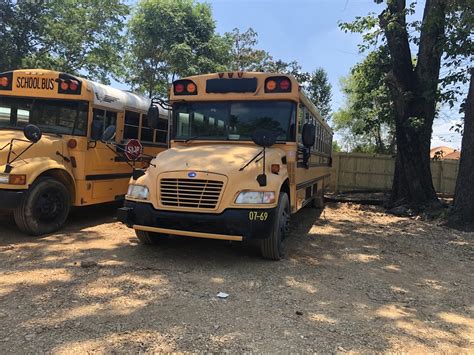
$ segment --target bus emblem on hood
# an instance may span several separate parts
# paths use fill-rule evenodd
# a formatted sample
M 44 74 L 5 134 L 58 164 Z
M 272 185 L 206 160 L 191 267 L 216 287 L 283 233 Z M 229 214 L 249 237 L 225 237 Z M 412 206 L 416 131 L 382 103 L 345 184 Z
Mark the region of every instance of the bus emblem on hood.
M 189 172 L 188 175 L 188 177 L 192 178 L 196 177 L 197 173 L 195 172 Z

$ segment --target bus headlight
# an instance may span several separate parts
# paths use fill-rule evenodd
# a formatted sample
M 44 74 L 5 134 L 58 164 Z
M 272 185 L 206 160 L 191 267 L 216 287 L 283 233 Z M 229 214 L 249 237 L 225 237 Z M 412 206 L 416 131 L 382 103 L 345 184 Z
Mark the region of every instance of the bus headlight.
M 1 173 L 0 176 L 0 182 L 1 184 L 20 185 L 25 185 L 26 183 L 26 175 L 22 174 L 11 174 Z
M 131 184 L 133 185 L 129 185 L 127 196 L 128 197 L 135 199 L 145 200 L 148 199 L 149 189 L 145 186 L 139 185 L 135 185 Z
M 0 183 L 3 184 L 8 184 L 9 182 L 9 174 L 7 174 L 1 173 L 0 176 Z
M 271 204 L 275 203 L 275 192 L 253 191 L 241 191 L 234 202 L 237 204 Z

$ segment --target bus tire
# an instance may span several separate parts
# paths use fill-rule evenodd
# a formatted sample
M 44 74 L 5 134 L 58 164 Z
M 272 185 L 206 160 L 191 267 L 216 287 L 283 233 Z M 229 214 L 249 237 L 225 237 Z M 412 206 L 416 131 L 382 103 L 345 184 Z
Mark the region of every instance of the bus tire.
M 151 245 L 156 244 L 158 243 L 160 238 L 162 238 L 162 234 L 156 233 L 140 230 L 135 230 L 135 233 L 140 242 L 145 245 Z
M 284 192 L 280 192 L 274 223 L 273 230 L 271 236 L 261 241 L 261 254 L 265 259 L 274 260 L 280 260 L 284 254 L 284 242 L 289 233 L 290 211 L 290 207 L 288 195 Z
M 54 232 L 60 229 L 64 224 L 69 214 L 71 203 L 70 193 L 64 184 L 50 177 L 40 177 L 34 182 L 18 207 L 14 211 L 14 218 L 17 225 L 20 230 L 25 233 L 34 236 L 42 235 Z

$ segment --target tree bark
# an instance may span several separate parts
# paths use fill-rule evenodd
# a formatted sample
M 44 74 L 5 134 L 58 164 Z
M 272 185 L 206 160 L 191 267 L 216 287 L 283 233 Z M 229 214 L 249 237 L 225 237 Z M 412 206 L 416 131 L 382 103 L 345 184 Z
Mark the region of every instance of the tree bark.
M 454 227 L 461 228 L 467 227 L 474 228 L 474 80 L 474 69 L 471 69 L 471 74 L 469 90 L 465 106 L 464 130 L 461 149 L 461 156 L 456 185 L 455 192 L 454 202 L 448 218 L 449 224 Z
M 414 67 L 409 43 L 406 19 L 406 0 L 387 0 L 387 8 L 379 17 L 380 24 L 386 36 L 391 59 L 391 69 L 387 77 L 387 81 L 394 104 L 396 133 L 397 155 L 391 198 L 392 205 L 406 204 L 413 208 L 420 210 L 440 205 L 433 185 L 429 157 L 433 121 L 436 113 L 437 91 L 443 43 L 446 11 L 446 5 L 444 0 L 426 0 L 420 36 L 419 50 L 416 67 Z

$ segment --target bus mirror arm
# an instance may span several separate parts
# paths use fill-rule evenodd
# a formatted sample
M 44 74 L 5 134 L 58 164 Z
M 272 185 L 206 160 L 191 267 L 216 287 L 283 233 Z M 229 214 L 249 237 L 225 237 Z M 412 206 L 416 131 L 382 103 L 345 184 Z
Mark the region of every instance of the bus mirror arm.
M 11 141 L 1 148 L 0 147 L 0 151 L 4 149 L 9 148 L 7 159 L 7 162 L 5 166 L 4 173 L 10 173 L 13 168 L 11 164 L 18 159 L 35 144 L 41 139 L 42 135 L 40 128 L 32 124 L 29 124 L 24 127 L 23 132 L 25 136 L 26 140 L 24 139 L 13 138 Z M 13 141 L 18 141 L 23 142 L 30 143 L 21 153 L 17 154 L 13 151 Z M 15 156 L 11 161 L 12 156 L 12 152 Z
M 266 148 L 264 145 L 263 150 L 263 169 L 262 174 L 258 175 L 256 179 L 260 186 L 262 187 L 267 185 L 267 180 L 265 172 L 266 160 Z
M 259 152 L 254 156 L 254 157 L 243 166 L 238 170 L 241 171 L 242 171 L 254 161 L 265 151 L 263 150 Z
M 172 106 L 169 102 L 162 100 L 164 99 L 157 98 L 153 98 L 151 99 L 152 105 L 155 104 L 159 105 L 161 107 L 166 110 L 171 110 Z

